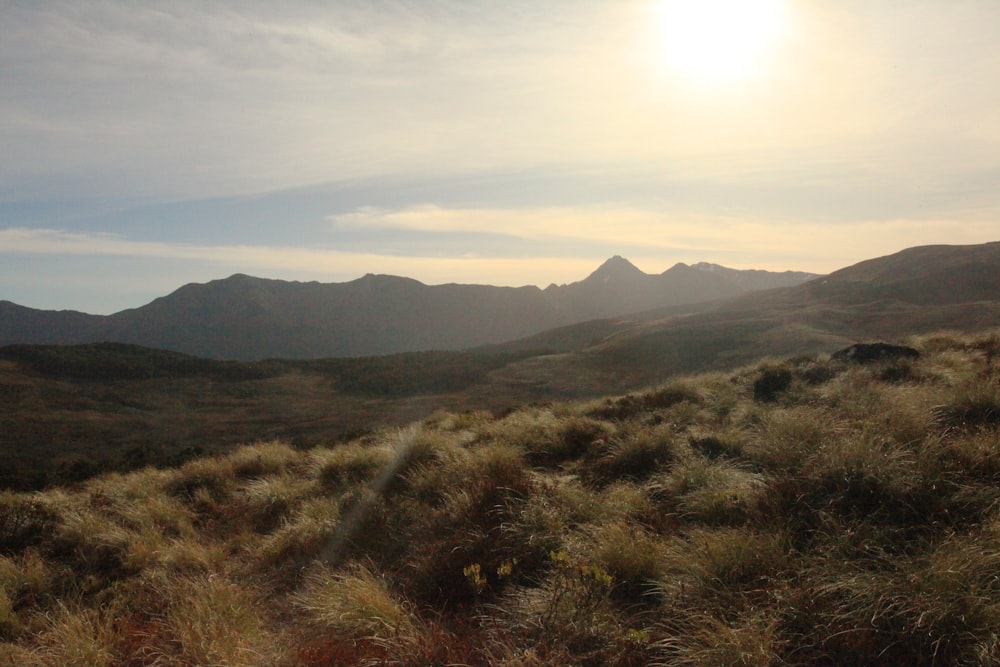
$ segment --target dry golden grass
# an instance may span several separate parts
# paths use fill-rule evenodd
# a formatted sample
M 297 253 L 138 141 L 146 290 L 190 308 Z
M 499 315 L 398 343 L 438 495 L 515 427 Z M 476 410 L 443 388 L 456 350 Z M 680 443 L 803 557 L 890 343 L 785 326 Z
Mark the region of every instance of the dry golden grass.
M 176 468 L 115 473 L 44 493 L 0 493 L 0 665 L 306 665 L 719 665 L 990 665 L 1000 660 L 1000 451 L 998 333 L 979 336 L 945 333 L 908 341 L 923 353 L 919 359 L 857 367 L 820 358 L 764 361 L 736 372 L 684 378 L 624 397 L 525 408 L 498 418 L 484 413 L 438 413 L 418 424 L 306 450 L 273 441 L 190 461 Z M 784 385 L 762 396 L 756 380 L 773 375 Z

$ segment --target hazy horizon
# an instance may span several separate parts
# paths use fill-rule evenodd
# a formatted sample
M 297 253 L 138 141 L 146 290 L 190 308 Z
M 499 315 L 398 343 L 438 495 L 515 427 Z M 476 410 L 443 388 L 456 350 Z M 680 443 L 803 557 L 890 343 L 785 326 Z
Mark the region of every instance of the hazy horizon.
M 665 0 L 488 3 L 447 0 L 312 3 L 216 2 L 86 3 L 40 0 L 0 4 L 0 298 L 31 307 L 107 314 L 146 303 L 183 285 L 244 273 L 266 278 L 343 283 L 369 273 L 401 275 L 425 282 L 544 286 L 581 280 L 610 256 L 622 255 L 646 273 L 660 273 L 678 262 L 707 261 L 734 268 L 825 272 L 918 245 L 1000 241 L 1000 90 L 988 84 L 1000 77 L 1000 4 L 984 0 L 955 3 L 921 0 L 904 4 L 779 0 L 709 1 L 681 4 Z

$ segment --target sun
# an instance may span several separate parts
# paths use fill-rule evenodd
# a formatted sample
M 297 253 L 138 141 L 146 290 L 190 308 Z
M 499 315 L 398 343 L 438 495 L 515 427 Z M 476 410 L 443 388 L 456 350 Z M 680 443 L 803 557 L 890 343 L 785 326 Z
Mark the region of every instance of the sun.
M 658 39 L 662 49 L 663 65 L 676 75 L 700 84 L 713 85 L 744 81 L 754 78 L 763 72 L 782 35 L 787 28 L 788 10 L 785 0 L 660 0 L 656 14 Z

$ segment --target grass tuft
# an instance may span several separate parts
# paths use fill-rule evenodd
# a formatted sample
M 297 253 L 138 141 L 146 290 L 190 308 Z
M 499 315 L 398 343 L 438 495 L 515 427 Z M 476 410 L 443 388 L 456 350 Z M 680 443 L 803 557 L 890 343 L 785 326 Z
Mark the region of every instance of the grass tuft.
M 308 626 L 317 632 L 330 632 L 355 639 L 386 638 L 401 634 L 411 636 L 416 632 L 411 618 L 412 613 L 401 599 L 392 593 L 386 579 L 374 572 L 371 566 L 355 562 L 343 572 L 336 572 L 322 566 L 316 566 L 307 574 L 302 588 L 295 596 L 295 606 L 304 612 Z

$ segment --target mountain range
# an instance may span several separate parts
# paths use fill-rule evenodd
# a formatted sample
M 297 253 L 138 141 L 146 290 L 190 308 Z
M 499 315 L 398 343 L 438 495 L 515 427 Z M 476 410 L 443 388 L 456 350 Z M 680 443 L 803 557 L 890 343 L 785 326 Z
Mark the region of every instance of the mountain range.
M 207 283 L 187 285 L 144 306 L 105 316 L 69 311 L 42 311 L 0 300 L 0 344 L 75 344 L 108 341 L 134 344 L 215 359 L 256 360 L 271 358 L 295 359 L 367 356 L 426 350 L 457 350 L 518 339 L 557 327 L 654 309 L 720 300 L 751 292 L 796 285 L 815 278 L 816 274 L 732 269 L 713 264 L 677 264 L 661 274 L 646 274 L 622 257 L 614 256 L 582 281 L 563 285 L 512 287 L 451 284 L 430 286 L 409 278 L 373 274 L 345 283 L 293 282 L 258 278 L 240 274 Z
M 536 399 L 545 396 L 585 396 L 605 391 L 627 391 L 680 373 L 730 369 L 764 357 L 828 353 L 857 341 L 898 338 L 946 329 L 976 331 L 1000 326 L 1000 241 L 977 245 L 958 246 L 936 245 L 911 248 L 891 255 L 868 260 L 794 286 L 750 292 L 718 302 L 695 304 L 682 309 L 663 309 L 567 326 L 492 348 L 506 353 L 544 349 L 551 353 L 507 365 L 494 380 L 511 387 L 530 387 Z

